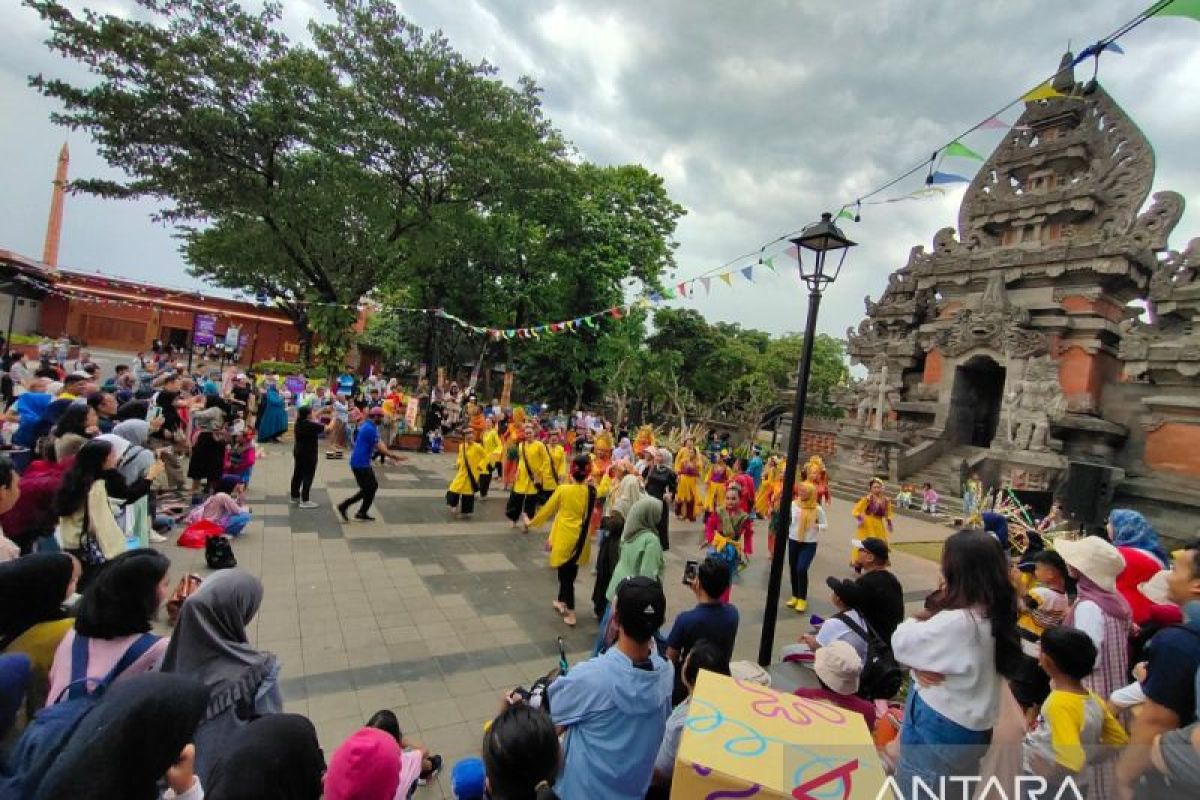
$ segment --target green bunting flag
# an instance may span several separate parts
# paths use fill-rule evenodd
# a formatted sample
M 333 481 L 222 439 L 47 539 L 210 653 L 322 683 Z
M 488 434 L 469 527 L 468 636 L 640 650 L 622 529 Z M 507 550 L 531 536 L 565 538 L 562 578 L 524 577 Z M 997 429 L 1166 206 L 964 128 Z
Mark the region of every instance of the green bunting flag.
M 1155 16 L 1169 16 L 1188 17 L 1200 22 L 1200 0 L 1174 0 L 1152 14 Z M 1155 3 L 1151 8 L 1161 4 Z
M 770 269 L 770 270 L 775 271 L 774 256 L 765 258 L 762 263 Z
M 662 298 L 667 299 L 675 299 L 676 295 L 673 289 L 664 287 L 661 293 Z
M 944 154 L 948 157 L 958 157 L 982 161 L 986 160 L 982 155 L 964 145 L 959 141 L 954 141 L 946 147 Z
M 854 220 L 854 214 L 848 209 L 843 208 L 843 209 L 839 211 L 836 217 L 838 219 L 846 219 L 852 221 Z

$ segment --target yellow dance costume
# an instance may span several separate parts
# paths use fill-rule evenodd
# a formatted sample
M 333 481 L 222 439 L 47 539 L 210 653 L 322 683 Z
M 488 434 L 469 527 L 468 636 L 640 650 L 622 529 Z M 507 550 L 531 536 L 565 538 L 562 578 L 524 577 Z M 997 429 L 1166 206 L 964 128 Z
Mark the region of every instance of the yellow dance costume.
M 677 454 L 674 467 L 678 479 L 675 497 L 675 512 L 678 517 L 694 521 L 697 507 L 702 502 L 697 488 L 700 475 L 700 458 L 694 447 L 684 447 Z
M 529 523 L 531 529 L 545 524 L 553 516 L 553 522 L 549 536 L 549 566 L 554 568 L 573 561 L 581 566 L 588 564 L 590 545 L 589 541 L 590 521 L 586 530 L 584 516 L 587 512 L 589 489 L 588 484 L 562 484 Z M 579 555 L 573 559 L 577 551 Z

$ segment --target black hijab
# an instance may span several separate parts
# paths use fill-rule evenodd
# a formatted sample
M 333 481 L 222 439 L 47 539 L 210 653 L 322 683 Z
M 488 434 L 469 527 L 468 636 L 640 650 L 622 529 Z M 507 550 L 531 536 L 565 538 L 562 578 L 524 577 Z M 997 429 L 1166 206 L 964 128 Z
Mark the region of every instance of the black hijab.
M 322 778 L 325 771 L 325 762 L 313 724 L 305 716 L 279 713 L 262 716 L 241 727 L 224 746 L 225 754 L 213 765 L 204 788 L 206 800 L 319 800 L 323 793 Z
M 158 781 L 178 759 L 183 748 L 191 741 L 206 709 L 207 691 L 200 682 L 177 675 L 149 672 L 114 683 L 101 700 L 73 732 L 40 786 L 34 800 L 153 800 L 158 797 Z
M 29 555 L 0 564 L 0 644 L 7 644 L 38 623 L 62 619 L 66 616 L 62 608 L 73 571 L 73 558 L 65 553 L 45 553 Z

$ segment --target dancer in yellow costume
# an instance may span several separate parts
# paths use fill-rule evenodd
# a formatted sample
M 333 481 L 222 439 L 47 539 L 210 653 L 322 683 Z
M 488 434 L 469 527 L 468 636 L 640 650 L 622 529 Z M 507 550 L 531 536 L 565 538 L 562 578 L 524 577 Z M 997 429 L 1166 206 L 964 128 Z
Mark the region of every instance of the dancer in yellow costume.
M 831 496 L 829 486 L 829 478 L 827 470 L 823 461 L 819 455 L 812 455 L 806 465 L 805 469 L 816 491 L 817 497 L 817 502 L 827 506 L 831 504 Z
M 856 537 L 859 541 L 869 538 L 879 538 L 888 543 L 893 526 L 893 506 L 891 500 L 885 494 L 883 480 L 877 477 L 871 480 L 868 494 L 860 499 L 852 509 L 852 515 L 856 518 L 858 525 Z M 850 559 L 852 566 L 856 561 L 857 549 L 852 548 Z
M 473 429 L 469 427 L 463 430 L 463 440 L 457 455 L 457 471 L 446 493 L 446 502 L 452 514 L 467 518 L 473 513 L 476 493 L 482 491 L 482 479 L 488 472 L 488 456 L 483 446 L 476 441 Z
M 547 449 L 549 450 L 551 464 L 550 471 L 554 479 L 552 483 L 545 487 L 547 491 L 552 491 L 559 485 L 567 482 L 569 464 L 564 447 L 561 443 L 561 434 L 556 430 L 552 430 L 548 436 Z
M 558 599 L 552 604 L 568 626 L 576 625 L 574 582 L 580 566 L 587 563 L 589 556 L 589 538 L 592 513 L 598 501 L 596 488 L 588 483 L 591 473 L 591 464 L 588 455 L 579 455 L 570 464 L 570 482 L 559 486 L 549 500 L 525 527 L 525 531 L 541 526 L 553 516 L 554 520 L 548 539 L 549 549 L 549 565 L 557 570 L 559 585 Z
M 709 471 L 706 480 L 706 494 L 704 508 L 706 515 L 715 513 L 724 506 L 725 490 L 731 476 L 731 471 L 720 456 L 717 461 Z
M 780 472 L 779 465 L 779 459 L 775 456 L 771 456 L 767 461 L 760 485 L 755 496 L 755 511 L 760 518 L 768 518 L 771 511 L 771 501 L 774 483 L 779 477 Z
M 655 439 L 652 427 L 648 425 L 643 425 L 638 430 L 633 445 L 633 450 L 635 455 L 640 458 L 644 451 L 655 446 Z
M 516 458 L 517 462 L 516 479 L 506 505 L 506 514 L 515 529 L 519 522 L 525 522 L 535 514 L 538 507 L 548 499 L 547 487 L 557 487 L 557 482 L 551 472 L 550 452 L 547 446 L 537 438 L 535 423 L 526 422 L 523 433 L 523 441 L 518 447 Z
M 674 469 L 678 477 L 677 491 L 675 497 L 675 513 L 677 518 L 695 522 L 696 512 L 701 500 L 698 490 L 698 484 L 701 468 L 701 458 L 695 448 L 693 439 L 689 437 L 685 441 L 675 459 Z

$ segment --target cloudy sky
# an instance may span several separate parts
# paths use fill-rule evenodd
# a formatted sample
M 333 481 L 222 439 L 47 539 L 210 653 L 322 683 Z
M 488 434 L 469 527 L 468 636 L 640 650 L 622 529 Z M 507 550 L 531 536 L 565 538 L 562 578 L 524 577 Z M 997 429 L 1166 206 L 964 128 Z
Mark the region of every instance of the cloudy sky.
M 819 217 L 927 157 L 929 152 L 1052 73 L 1069 41 L 1077 51 L 1137 14 L 1150 0 L 1015 0 L 856 0 L 852 2 L 781 0 L 636 0 L 405 0 L 399 5 L 417 25 L 443 31 L 467 57 L 494 62 L 509 81 L 528 73 L 542 86 L 549 116 L 586 158 L 602 164 L 638 162 L 663 176 L 672 196 L 689 210 L 678 230 L 678 281 L 697 275 Z M 9 1 L 0 5 L 6 47 L 0 52 L 0 152 L 5 153 L 0 196 L 0 247 L 39 258 L 57 150 L 68 138 L 75 177 L 105 172 L 86 135 L 58 130 L 47 120 L 53 104 L 26 87 L 29 73 L 78 74 L 43 48 L 45 33 L 33 12 Z M 1200 199 L 1200 165 L 1195 145 L 1200 128 L 1200 22 L 1160 17 L 1144 24 L 1121 41 L 1127 55 L 1104 55 L 1099 78 L 1155 145 L 1158 169 L 1155 189 L 1173 189 Z M 80 196 L 67 199 L 61 265 L 193 287 L 170 231 L 149 221 L 152 203 L 104 201 Z M 821 329 L 839 335 L 862 316 L 864 295 L 876 296 L 915 243 L 928 245 L 935 230 L 955 223 L 961 188 L 943 198 L 869 208 L 846 232 L 859 243 L 822 307 Z M 803 327 L 803 294 L 794 273 L 729 288 L 714 281 L 711 296 L 684 303 L 714 318 L 783 333 Z M 283 0 L 286 31 L 302 40 L 306 21 L 325 14 L 320 2 Z M 1200 234 L 1200 212 L 1190 208 L 1176 232 L 1175 247 Z M 987 154 L 1000 135 L 984 131 L 964 141 Z M 122 0 L 94 0 L 93 9 L 120 12 L 130 5 Z M 917 176 L 896 189 L 898 195 L 921 187 Z M 972 161 L 954 165 L 969 174 Z

